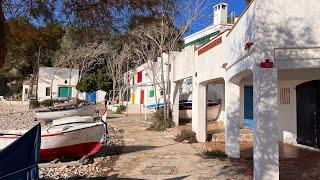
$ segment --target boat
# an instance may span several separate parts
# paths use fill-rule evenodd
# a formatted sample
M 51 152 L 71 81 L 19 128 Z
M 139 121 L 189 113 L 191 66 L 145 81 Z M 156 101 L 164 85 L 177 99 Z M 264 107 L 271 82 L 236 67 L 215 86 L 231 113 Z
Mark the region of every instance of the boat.
M 16 179 L 20 180 L 29 179 L 38 179 L 39 172 L 38 165 L 39 161 L 40 145 L 40 136 L 41 128 L 40 123 L 30 130 L 14 139 L 12 143 L 1 150 L 0 151 L 0 179 Z M 0 145 L 2 145 L 1 141 Z
M 99 150 L 102 145 L 104 138 L 107 133 L 106 124 L 104 121 L 94 121 L 92 117 L 80 118 L 76 116 L 75 117 L 71 117 L 59 119 L 53 121 L 53 125 L 46 129 L 41 132 L 40 161 L 48 161 L 56 159 L 63 156 L 80 156 L 91 155 L 95 153 Z M 19 137 L 25 131 L 17 130 L 9 130 L 0 134 L 0 149 L 3 149 Z
M 82 116 L 93 116 L 95 113 L 95 105 L 93 104 L 81 104 L 79 105 L 72 105 L 59 107 L 55 107 L 37 110 L 36 113 L 36 119 L 39 120 L 43 121 L 46 123 L 48 123 L 56 119 L 65 118 L 63 117 Z

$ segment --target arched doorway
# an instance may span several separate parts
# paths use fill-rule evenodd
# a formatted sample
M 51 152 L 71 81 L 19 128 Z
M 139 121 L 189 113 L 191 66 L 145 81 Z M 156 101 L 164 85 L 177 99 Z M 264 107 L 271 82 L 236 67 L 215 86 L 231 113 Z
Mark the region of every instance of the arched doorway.
M 301 84 L 296 87 L 297 109 L 297 143 L 317 148 L 320 148 L 320 80 L 315 80 L 307 82 Z

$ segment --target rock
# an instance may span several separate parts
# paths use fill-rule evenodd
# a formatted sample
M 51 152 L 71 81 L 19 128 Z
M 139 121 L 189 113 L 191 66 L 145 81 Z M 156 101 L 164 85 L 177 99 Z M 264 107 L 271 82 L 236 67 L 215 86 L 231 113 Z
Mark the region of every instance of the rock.
M 183 140 L 182 143 L 190 143 L 190 141 L 188 140 Z

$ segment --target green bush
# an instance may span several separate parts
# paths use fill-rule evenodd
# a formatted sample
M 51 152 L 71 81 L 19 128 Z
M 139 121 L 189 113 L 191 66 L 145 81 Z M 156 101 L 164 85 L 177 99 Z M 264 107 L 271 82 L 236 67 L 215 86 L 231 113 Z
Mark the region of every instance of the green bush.
M 38 101 L 36 100 L 30 100 L 29 105 L 29 106 L 31 109 L 38 108 L 40 105 Z
M 183 129 L 177 136 L 175 140 L 178 142 L 181 142 L 186 140 L 187 141 L 190 143 L 196 143 L 197 141 L 196 137 L 196 133 L 191 130 L 185 129 Z
M 50 99 L 47 99 L 42 101 L 41 100 L 40 105 L 44 107 L 48 107 L 53 106 L 54 102 L 54 101 Z
M 122 114 L 122 111 L 123 113 L 126 109 L 126 106 L 122 105 L 121 105 L 117 107 L 116 112 L 118 114 Z
M 120 108 L 118 107 L 117 106 L 116 113 L 117 114 L 122 114 L 122 112 Z
M 173 126 L 174 124 L 172 120 L 172 116 L 169 117 L 168 120 L 165 120 L 164 117 L 164 110 L 162 109 L 158 109 L 154 114 L 152 118 L 153 123 L 152 124 L 148 129 L 148 130 L 157 131 L 163 131 L 167 129 L 168 128 L 174 127 Z
M 229 157 L 225 154 L 226 153 L 220 150 L 216 149 L 214 150 L 207 150 L 202 152 L 202 156 L 205 158 L 214 159 L 220 158 L 224 158 Z
M 122 112 L 126 110 L 126 106 L 122 105 L 121 105 L 117 108 L 121 109 L 119 110 L 122 111 Z

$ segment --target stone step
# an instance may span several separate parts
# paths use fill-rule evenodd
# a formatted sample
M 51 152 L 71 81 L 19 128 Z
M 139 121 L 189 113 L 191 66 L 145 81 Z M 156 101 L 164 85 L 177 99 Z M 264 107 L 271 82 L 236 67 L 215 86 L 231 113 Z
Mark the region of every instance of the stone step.
M 253 133 L 246 129 L 242 129 L 240 132 L 240 141 L 251 142 L 253 142 Z M 225 133 L 223 132 L 219 133 L 217 133 L 210 135 L 212 136 L 212 140 L 210 141 L 221 142 L 225 142 Z

